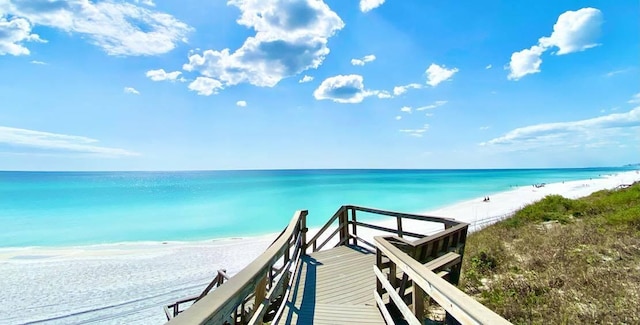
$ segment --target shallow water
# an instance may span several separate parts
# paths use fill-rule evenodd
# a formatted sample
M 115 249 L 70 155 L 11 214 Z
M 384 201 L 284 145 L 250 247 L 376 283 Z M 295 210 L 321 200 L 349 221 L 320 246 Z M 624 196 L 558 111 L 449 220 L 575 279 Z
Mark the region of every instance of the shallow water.
M 622 168 L 590 168 L 584 169 L 459 170 L 292 170 L 161 172 L 0 172 L 0 220 L 3 230 L 0 234 L 0 247 L 55 246 L 98 244 L 135 241 L 155 241 L 196 240 L 240 236 L 251 236 L 279 231 L 290 219 L 295 210 L 306 209 L 310 211 L 308 222 L 310 226 L 319 226 L 343 204 L 352 204 L 406 212 L 419 212 L 437 208 L 464 200 L 506 190 L 512 187 L 590 178 L 626 170 Z

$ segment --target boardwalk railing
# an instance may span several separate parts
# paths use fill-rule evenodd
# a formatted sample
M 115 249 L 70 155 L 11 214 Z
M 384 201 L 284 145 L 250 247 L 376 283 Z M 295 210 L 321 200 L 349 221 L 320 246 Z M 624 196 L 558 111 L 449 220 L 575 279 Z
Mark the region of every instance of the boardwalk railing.
M 427 236 L 426 234 L 420 234 L 405 230 L 403 226 L 405 220 L 415 220 L 443 224 L 445 229 L 461 224 L 459 222 L 452 219 L 396 212 L 357 206 L 349 205 L 343 205 L 328 221 L 309 241 L 308 246 L 314 252 L 321 250 L 330 242 L 335 242 L 335 237 L 338 236 L 337 241 L 333 247 L 348 244 L 354 245 L 363 244 L 374 251 L 376 249 L 375 245 L 358 235 L 358 227 L 373 229 L 379 231 L 395 234 L 400 238 L 409 237 L 417 239 L 423 238 Z M 357 211 L 366 213 L 384 216 L 388 216 L 396 219 L 396 228 L 390 228 L 370 223 L 366 223 L 357 219 Z M 330 233 L 325 233 L 337 222 L 337 227 Z
M 397 308 L 408 323 L 413 325 L 424 324 L 424 303 L 425 293 L 447 312 L 447 324 L 511 324 L 500 316 L 461 291 L 443 278 L 449 273 L 443 270 L 461 261 L 461 256 L 452 252 L 444 254 L 428 263 L 424 264 L 398 248 L 393 243 L 393 238 L 375 237 L 375 241 L 377 245 L 377 263 L 373 267 L 377 283 L 376 290 L 374 294 L 379 307 L 387 323 L 393 323 L 389 310 L 383 300 L 383 294 L 387 294 L 391 303 Z M 412 282 L 412 293 L 410 299 L 404 297 L 402 286 L 398 287 L 391 282 L 398 282 L 394 275 L 385 275 L 382 270 L 383 265 L 382 260 L 383 256 L 389 259 L 389 264 L 395 267 L 404 274 L 402 283 L 406 281 L 405 277 Z M 408 307 L 407 300 L 411 302 L 412 308 Z
M 262 324 L 266 316 L 274 314 L 287 290 L 291 273 L 295 268 L 306 244 L 306 222 L 307 210 L 297 211 L 287 227 L 270 246 L 267 250 L 241 271 L 219 287 L 204 296 L 185 311 L 170 319 L 168 324 L 172 325 L 185 324 Z
M 373 267 L 376 278 L 376 290 L 372 292 L 387 323 L 394 323 L 388 306 L 394 306 L 410 324 L 422 324 L 424 320 L 424 301 L 430 297 L 444 309 L 451 324 L 453 319 L 463 324 L 509 324 L 505 320 L 456 288 L 459 279 L 465 242 L 469 224 L 451 219 L 394 212 L 350 205 L 341 207 L 307 243 L 306 211 L 297 211 L 289 224 L 267 250 L 241 271 L 213 291 L 208 292 L 214 285 L 196 299 L 193 305 L 183 312 L 178 309 L 179 301 L 173 308 L 173 318 L 169 317 L 170 310 L 165 309 L 170 325 L 191 324 L 262 324 L 276 320 L 283 310 L 284 302 L 291 291 L 294 273 L 298 269 L 301 258 L 307 251 L 316 252 L 326 247 L 336 247 L 342 245 L 351 245 L 363 247 L 377 254 L 376 263 Z M 438 223 L 441 230 L 431 235 L 418 233 L 405 229 L 408 220 Z M 395 229 L 358 220 L 358 212 L 396 218 Z M 368 228 L 392 235 L 384 237 L 375 237 L 372 243 L 358 234 L 358 228 Z
M 224 281 L 229 279 L 228 275 L 226 274 L 226 270 L 222 269 L 217 271 L 217 275 L 203 291 L 200 295 L 193 296 L 179 300 L 172 304 L 165 306 L 164 309 L 167 320 L 170 320 L 186 309 L 188 307 L 194 303 L 198 301 L 208 294 L 211 290 L 222 285 Z

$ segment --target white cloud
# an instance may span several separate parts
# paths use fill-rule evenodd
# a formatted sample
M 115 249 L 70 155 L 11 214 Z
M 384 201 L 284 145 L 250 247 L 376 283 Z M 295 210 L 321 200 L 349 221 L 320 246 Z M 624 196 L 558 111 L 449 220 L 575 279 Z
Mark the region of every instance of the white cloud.
M 397 120 L 401 120 L 402 118 L 402 116 L 398 115 L 394 118 Z
M 306 75 L 301 79 L 300 78 L 299 83 L 304 83 L 309 82 L 315 79 L 314 78 L 314 77 L 307 75 Z
M 179 71 L 176 71 L 167 73 L 164 69 L 159 69 L 157 70 L 150 70 L 146 72 L 146 76 L 152 80 L 153 81 L 161 81 L 168 80 L 173 82 L 174 81 L 178 80 L 178 77 L 183 73 Z
M 393 98 L 393 97 L 388 91 L 382 90 L 373 90 L 375 91 L 371 91 L 371 94 L 376 96 L 381 99 L 386 99 Z
M 228 3 L 239 8 L 242 16 L 236 21 L 241 25 L 254 29 L 257 34 L 246 39 L 240 48 L 232 52 L 228 49 L 219 50 L 207 50 L 200 54 L 189 55 L 189 62 L 182 67 L 188 71 L 197 71 L 204 75 L 221 81 L 224 86 L 235 85 L 244 82 L 263 87 L 273 87 L 282 79 L 321 65 L 329 50 L 327 46 L 328 39 L 345 26 L 343 20 L 323 2 L 315 0 L 294 1 L 280 0 L 230 0 Z
M 128 94 L 130 94 L 139 95 L 140 93 L 139 91 L 132 87 L 124 87 L 124 89 L 123 91 Z
M 221 82 L 215 79 L 206 77 L 198 77 L 188 85 L 188 89 L 192 91 L 196 91 L 198 95 L 208 96 L 213 94 L 217 94 L 219 90 L 223 88 L 223 86 Z
M 38 65 L 47 65 L 47 63 L 42 61 L 35 60 L 31 60 L 33 61 L 30 61 L 30 63 Z
M 614 70 L 614 71 L 609 72 L 604 76 L 609 77 L 610 77 L 614 76 L 618 74 L 621 74 L 626 73 L 632 70 L 631 68 L 627 68 L 627 69 Z
M 247 102 L 243 100 L 238 101 L 236 102 L 236 106 L 241 107 L 245 107 L 247 106 Z
M 599 35 L 602 22 L 602 14 L 600 10 L 593 8 L 583 8 L 576 11 L 567 11 L 560 15 L 557 21 L 553 27 L 553 33 L 548 37 L 541 37 L 538 43 L 545 48 L 549 48 L 555 46 L 559 50 L 554 54 L 561 55 L 582 51 L 600 45 L 595 42 L 595 38 Z
M 179 42 L 186 42 L 186 36 L 192 29 L 186 24 L 169 15 L 138 6 L 132 3 L 108 1 L 94 2 L 87 0 L 49 1 L 25 1 L 5 0 L 0 3 L 0 12 L 27 21 L 30 26 L 44 26 L 58 29 L 66 32 L 82 34 L 94 44 L 100 47 L 109 55 L 127 56 L 144 55 L 155 55 L 165 53 L 175 48 Z
M 636 93 L 638 94 L 633 95 L 631 99 L 627 102 L 629 103 L 632 104 L 640 104 L 640 93 Z
M 359 75 L 339 75 L 325 79 L 314 92 L 314 97 L 318 100 L 328 99 L 340 103 L 360 103 L 364 98 L 375 94 L 376 93 L 364 89 L 363 77 Z
M 376 59 L 376 56 L 372 54 L 371 55 L 367 55 L 360 59 L 353 59 L 351 60 L 351 64 L 355 66 L 363 66 L 367 63 L 372 62 Z
M 134 152 L 122 149 L 97 146 L 98 140 L 81 136 L 67 135 L 24 129 L 0 126 L 0 143 L 16 147 L 23 147 L 57 151 L 69 152 L 94 155 L 114 157 L 123 156 L 135 156 L 140 154 Z
M 409 89 L 418 89 L 422 88 L 422 85 L 417 83 L 413 83 L 402 86 L 398 86 L 394 87 L 393 92 L 393 94 L 397 96 L 405 93 Z
M 360 0 L 360 10 L 363 12 L 367 12 L 378 7 L 383 4 L 386 0 Z
M 457 68 L 447 69 L 444 65 L 442 66 L 435 64 L 431 64 L 426 71 L 427 77 L 427 84 L 428 84 L 434 87 L 442 82 L 450 79 L 453 75 L 459 71 Z
M 407 134 L 411 136 L 418 137 L 422 137 L 425 132 L 429 129 L 429 125 L 428 124 L 424 124 L 422 128 L 414 129 L 400 129 L 399 132 Z
M 548 37 L 542 37 L 538 40 L 538 44 L 518 52 L 513 52 L 508 68 L 510 72 L 507 79 L 513 80 L 517 80 L 526 75 L 540 72 L 541 56 L 545 51 L 554 47 L 559 48 L 555 55 L 562 55 L 585 50 L 600 45 L 594 42 L 600 32 L 600 27 L 602 23 L 602 14 L 600 10 L 593 8 L 583 8 L 576 11 L 566 11 L 559 16 L 557 21 L 554 25 L 552 34 Z
M 480 129 L 478 130 L 482 130 L 482 131 L 490 129 L 490 126 L 482 126 L 478 128 Z
M 409 106 L 405 106 L 400 109 L 401 112 L 410 113 L 412 112 L 412 108 Z
M 436 101 L 432 104 L 416 108 L 416 111 L 421 111 L 431 109 L 433 109 L 444 105 L 449 102 L 444 100 L 438 100 L 440 101 Z
M 482 146 L 492 145 L 511 146 L 521 148 L 527 148 L 567 144 L 584 145 L 603 141 L 603 139 L 614 137 L 620 137 L 623 130 L 630 128 L 636 129 L 640 128 L 640 106 L 628 112 L 612 114 L 589 119 L 567 122 L 550 123 L 540 124 L 518 128 L 511 131 L 500 137 L 481 143 Z
M 518 80 L 526 75 L 540 72 L 539 68 L 542 62 L 540 57 L 545 50 L 543 47 L 537 46 L 533 46 L 529 49 L 525 49 L 519 52 L 514 52 L 511 57 L 511 60 L 509 64 L 509 68 L 510 72 L 508 76 L 508 80 Z
M 25 47 L 22 43 L 31 41 L 40 42 L 47 42 L 43 40 L 36 34 L 31 33 L 32 25 L 27 19 L 12 17 L 8 19 L 2 16 L 3 7 L 0 2 L 0 55 L 5 55 L 7 54 L 15 56 L 24 55 L 29 55 L 30 53 L 29 49 Z
M 491 69 L 492 67 L 492 65 L 490 64 L 486 66 L 485 69 Z
M 135 0 L 135 3 L 138 3 L 152 7 L 155 7 L 155 3 L 151 0 Z

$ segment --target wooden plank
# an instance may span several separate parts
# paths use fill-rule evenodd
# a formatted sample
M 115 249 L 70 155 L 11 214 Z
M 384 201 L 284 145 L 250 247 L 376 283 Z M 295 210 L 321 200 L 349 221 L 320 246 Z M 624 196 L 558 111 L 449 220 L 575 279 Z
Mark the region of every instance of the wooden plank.
M 411 325 L 420 325 L 423 323 L 419 320 L 418 320 L 409 308 L 404 302 L 395 290 L 391 285 L 386 279 L 382 272 L 376 267 L 378 266 L 373 266 L 373 270 L 378 280 L 382 285 L 391 299 L 402 314 L 406 321 Z
M 484 306 L 449 283 L 438 276 L 419 262 L 415 260 L 388 242 L 382 237 L 375 237 L 375 240 L 380 250 L 395 263 L 418 285 L 432 298 L 451 315 L 462 324 L 511 324 L 499 315 Z
M 399 232 L 395 229 L 389 228 L 371 224 L 364 223 L 362 222 L 356 221 L 355 224 L 362 227 L 373 229 L 391 233 L 396 234 Z M 402 231 L 404 235 L 416 238 L 421 238 L 425 237 L 424 235 L 406 231 Z
M 447 225 L 453 225 L 466 224 L 455 220 L 455 219 L 439 217 L 411 214 L 382 210 L 364 207 L 358 206 L 347 205 L 345 207 L 354 209 L 358 211 L 366 212 L 374 214 L 384 215 L 388 216 L 395 217 L 399 216 L 403 218 L 410 219 L 440 223 Z
M 385 321 L 387 325 L 391 324 L 395 324 L 395 323 L 382 299 L 378 293 L 374 290 L 373 292 L 374 296 L 375 299 L 379 309 L 382 314 Z
M 228 319 L 247 296 L 254 291 L 258 283 L 275 262 L 282 257 L 286 249 L 286 246 L 290 241 L 293 236 L 298 234 L 293 231 L 298 229 L 301 219 L 305 219 L 309 211 L 303 210 L 295 213 L 292 219 L 280 238 L 273 243 L 268 249 L 236 275 L 211 293 L 202 298 L 199 303 L 195 304 L 171 320 L 167 323 L 171 325 L 184 324 L 195 324 L 222 323 Z

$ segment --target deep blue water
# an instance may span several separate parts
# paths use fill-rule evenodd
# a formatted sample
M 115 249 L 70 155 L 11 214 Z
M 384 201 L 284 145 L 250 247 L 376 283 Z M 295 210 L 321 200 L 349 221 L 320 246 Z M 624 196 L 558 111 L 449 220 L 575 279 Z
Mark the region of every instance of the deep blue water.
M 592 178 L 629 169 L 619 168 L 589 168 L 579 169 L 475 170 L 292 170 L 236 171 L 150 172 L 0 172 L 0 247 L 85 245 L 131 241 L 197 240 L 214 238 L 255 235 L 279 231 L 287 224 L 296 209 L 309 209 L 309 226 L 321 226 L 342 204 L 353 204 L 406 212 L 422 212 L 476 197 L 507 190 L 514 186 Z

